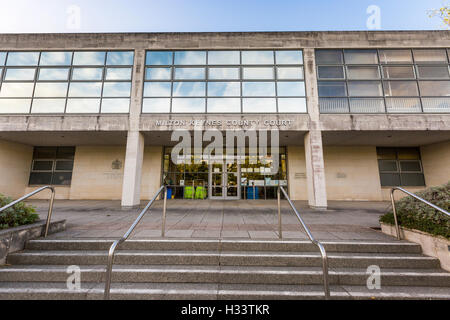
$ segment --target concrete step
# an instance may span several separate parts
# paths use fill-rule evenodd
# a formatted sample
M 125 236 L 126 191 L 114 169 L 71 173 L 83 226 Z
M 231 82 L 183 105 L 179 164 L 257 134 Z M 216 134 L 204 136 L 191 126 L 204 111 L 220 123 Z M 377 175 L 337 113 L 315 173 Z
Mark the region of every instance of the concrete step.
M 234 251 L 230 252 L 204 251 L 137 251 L 118 250 L 115 257 L 115 264 L 138 265 L 211 265 L 234 266 L 290 266 L 305 267 L 320 266 L 322 261 L 319 253 L 307 252 L 282 252 Z M 330 253 L 329 258 L 329 267 L 334 268 L 346 267 L 357 268 L 365 268 L 375 264 L 381 268 L 398 268 L 413 269 L 440 268 L 439 260 L 417 254 L 410 254 L 392 253 L 388 254 L 376 253 Z M 19 265 L 27 264 L 50 265 L 82 265 L 107 264 L 107 251 L 44 251 L 26 250 L 18 253 L 10 254 L 7 260 L 8 264 Z
M 208 240 L 178 239 L 156 239 L 152 240 L 129 240 L 120 246 L 120 250 L 155 250 L 166 251 L 170 250 L 181 251 L 273 251 L 298 252 L 317 252 L 318 248 L 309 241 L 271 240 L 266 241 L 244 240 Z M 360 242 L 338 241 L 322 242 L 328 252 L 381 253 L 421 253 L 421 245 L 405 242 Z M 66 240 L 55 239 L 55 240 L 38 239 L 28 241 L 25 249 L 35 250 L 108 250 L 113 240 L 70 239 Z
M 111 290 L 111 299 L 155 299 L 162 300 L 166 299 L 189 300 L 201 299 L 206 300 L 244 300 L 285 299 L 324 299 L 323 286 L 317 285 L 276 285 L 222 284 L 171 283 L 113 283 Z M 80 290 L 69 290 L 64 283 L 47 282 L 43 283 L 17 282 L 0 282 L 0 299 L 8 300 L 21 299 L 54 299 L 58 300 L 65 299 L 103 299 L 103 284 L 83 282 Z M 447 288 L 424 287 L 390 286 L 383 287 L 379 290 L 369 290 L 363 286 L 331 286 L 331 299 L 443 299 L 450 300 L 450 294 Z
M 192 283 L 230 283 L 253 284 L 276 284 L 319 285 L 323 283 L 323 275 L 321 267 L 288 267 L 232 266 L 150 265 L 116 265 L 113 269 L 112 282 L 135 283 L 143 282 Z M 416 270 L 406 269 L 381 269 L 381 282 L 383 286 L 417 286 L 450 287 L 450 273 L 437 269 L 420 269 Z M 68 266 L 54 265 L 26 265 L 24 266 L 13 266 L 0 268 L 0 282 L 66 282 L 68 275 L 66 271 Z M 340 268 L 329 270 L 329 278 L 330 284 L 351 285 L 365 285 L 368 277 L 365 269 Z M 90 266 L 80 266 L 81 272 L 81 282 L 105 282 L 105 266 L 99 265 Z

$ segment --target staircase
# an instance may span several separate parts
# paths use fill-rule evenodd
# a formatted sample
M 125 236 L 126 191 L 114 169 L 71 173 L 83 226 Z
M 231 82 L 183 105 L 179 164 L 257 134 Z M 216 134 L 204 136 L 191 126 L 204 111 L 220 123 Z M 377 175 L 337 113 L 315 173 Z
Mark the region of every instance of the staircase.
M 158 239 L 154 240 L 130 240 L 122 244 L 116 254 L 112 278 L 111 299 L 320 299 L 324 298 L 321 258 L 316 246 L 307 241 L 203 240 Z M 437 259 L 423 256 L 419 245 L 406 242 L 348 242 L 323 242 L 329 257 L 329 276 L 332 299 L 450 299 L 450 273 L 441 269 Z M 104 284 L 107 255 L 111 240 L 50 240 L 38 239 L 27 242 L 25 250 L 8 256 L 7 266 L 0 267 L 0 299 L 103 299 Z M 66 283 L 68 277 L 67 268 L 70 264 L 81 267 L 81 290 L 68 290 Z M 381 268 L 381 290 L 369 290 L 366 285 L 369 275 L 366 271 L 372 264 Z

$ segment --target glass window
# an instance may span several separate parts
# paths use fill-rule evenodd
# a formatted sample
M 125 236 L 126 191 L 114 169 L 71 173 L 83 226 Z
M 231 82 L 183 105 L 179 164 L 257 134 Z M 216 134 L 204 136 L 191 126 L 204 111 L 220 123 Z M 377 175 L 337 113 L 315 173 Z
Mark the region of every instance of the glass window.
M 349 111 L 349 106 L 348 99 L 346 98 L 319 98 L 319 102 L 320 110 L 321 113 L 348 113 Z
M 209 51 L 208 54 L 208 64 L 213 65 L 239 65 L 240 63 L 240 55 L 239 51 Z
M 304 98 L 278 98 L 278 112 L 285 113 L 305 113 L 307 112 L 306 103 L 306 99 Z
M 344 50 L 344 56 L 346 65 L 347 64 L 378 64 L 378 61 L 377 50 Z
M 450 81 L 419 81 L 419 85 L 420 91 L 422 96 L 450 96 Z
M 274 69 L 271 67 L 261 67 L 263 68 L 255 67 L 246 67 L 248 68 L 243 68 L 243 79 L 274 79 Z
M 205 65 L 206 63 L 206 52 L 204 51 L 176 51 L 175 54 L 174 64 L 177 65 Z
M 303 67 L 277 67 L 277 78 L 280 79 L 284 80 L 297 79 L 299 80 L 303 79 Z
M 164 51 L 148 51 L 146 55 L 146 64 L 149 65 L 171 65 L 172 63 L 173 58 L 173 54 L 172 52 Z
M 71 181 L 73 166 L 73 160 L 61 159 L 61 153 L 70 159 L 74 159 L 75 147 L 63 147 L 59 148 L 55 147 L 35 147 L 32 165 L 32 169 L 30 174 L 29 185 L 40 184 L 69 185 Z M 39 160 L 43 155 L 46 160 Z M 59 152 L 60 148 L 63 152 Z
M 175 79 L 182 80 L 188 80 L 205 79 L 205 68 L 175 68 Z
M 205 82 L 174 82 L 173 85 L 173 96 L 176 97 L 186 97 L 201 96 L 205 96 Z
M 147 98 L 143 100 L 143 108 L 142 112 L 145 113 L 169 113 L 170 111 L 170 98 Z
M 325 82 L 321 81 L 323 82 L 318 82 L 318 92 L 320 97 L 343 97 L 347 95 L 346 88 L 346 83 L 344 82 L 332 81 L 334 82 Z
M 54 161 L 50 160 L 42 161 L 44 160 L 34 160 L 32 166 L 32 170 L 40 171 L 44 170 L 45 171 L 52 170 Z
M 422 98 L 423 108 L 424 112 L 428 112 L 433 113 L 437 112 L 438 113 L 449 113 L 450 111 L 450 98 Z
M 46 83 L 37 83 L 35 87 L 34 97 L 66 97 L 67 93 L 67 89 L 68 83 L 50 83 L 44 82 Z
M 99 113 L 100 105 L 100 99 L 69 99 L 68 98 L 67 103 L 66 113 Z
M 146 76 L 145 74 L 146 80 L 170 80 L 171 78 L 171 68 L 146 68 Z
M 7 61 L 6 65 L 9 66 L 34 66 L 38 65 L 39 57 L 39 52 L 9 52 L 7 57 Z
M 315 54 L 316 56 L 316 64 L 320 65 L 321 64 L 342 64 L 343 62 L 343 57 L 342 50 L 316 50 Z
M 415 49 L 413 51 L 415 63 L 447 63 L 447 55 L 445 49 Z
M 395 79 L 414 79 L 415 77 L 413 66 L 384 66 L 382 67 L 383 71 L 383 76 L 384 78 Z
M 31 113 L 63 113 L 65 109 L 66 100 L 64 99 L 33 99 L 32 107 L 31 109 Z
M 385 81 L 384 84 L 384 91 L 386 96 L 418 96 L 419 94 L 417 85 L 416 81 Z
M 208 98 L 207 101 L 207 112 L 210 113 L 240 113 L 241 111 L 241 102 L 239 98 Z
M 277 85 L 277 92 L 278 96 L 305 96 L 305 89 L 304 82 L 298 82 L 290 81 L 288 82 L 278 82 Z
M 1 83 L 3 72 L 3 68 L 0 68 L 0 81 Z
M 34 83 L 19 83 L 17 82 L 9 83 L 3 82 L 1 88 L 0 93 L 0 97 L 29 97 L 31 98 L 33 91 Z
M 351 98 L 349 99 L 350 105 L 350 112 L 353 113 L 376 113 L 385 112 L 385 110 L 384 99 L 370 98 Z
M 344 70 L 343 66 L 318 66 L 318 78 L 321 79 L 344 79 Z
M 277 111 L 276 108 L 276 103 L 275 98 L 244 98 L 243 101 L 243 112 L 246 113 L 274 113 Z
M 248 64 L 246 65 L 257 64 L 274 64 L 274 58 L 273 51 L 242 51 L 242 64 Z
M 242 95 L 245 96 L 275 96 L 275 83 L 273 82 L 243 82 L 242 85 L 242 91 L 243 89 Z
M 74 54 L 73 61 L 73 65 L 81 65 L 85 66 L 94 65 L 104 65 L 105 61 L 105 52 L 98 51 L 98 52 L 92 51 L 94 52 L 75 52 Z
M 399 49 L 401 50 L 395 49 L 387 49 L 383 50 L 379 50 L 380 59 L 381 63 L 388 64 L 404 63 L 408 64 L 412 64 L 412 57 L 411 50 L 407 49 Z
M 103 88 L 103 97 L 130 97 L 131 87 L 131 83 L 129 82 L 105 82 Z
M 382 91 L 381 82 L 377 81 L 352 81 L 348 83 L 348 86 L 349 96 L 382 96 Z
M 103 68 L 73 68 L 72 75 L 72 80 L 102 80 L 103 74 Z
M 9 113 L 29 113 L 30 109 L 31 99 L 0 99 L 0 113 L 6 114 Z
M 81 82 L 77 83 L 71 83 L 69 89 L 69 97 L 99 97 L 101 96 L 102 84 L 101 82 L 96 82 L 84 83 Z
M 102 99 L 101 109 L 101 113 L 128 113 L 129 111 L 130 99 L 125 99 L 122 98 L 118 99 Z
M 167 82 L 151 82 L 149 83 L 145 83 L 144 86 L 144 96 L 147 97 L 170 97 L 171 93 L 171 83 Z
M 60 81 L 64 81 L 68 80 L 69 70 L 69 68 L 40 68 L 39 71 L 38 80 L 41 81 Z
M 130 51 L 112 51 L 107 53 L 107 57 L 106 64 L 109 65 L 133 65 L 134 52 Z
M 33 159 L 54 159 L 56 156 L 56 147 L 35 147 L 33 153 Z
M 204 113 L 205 111 L 205 99 L 203 98 L 173 98 L 172 101 L 172 112 L 177 113 Z
M 388 112 L 393 113 L 415 113 L 420 112 L 422 111 L 420 99 L 418 98 L 386 98 L 386 108 Z
M 231 80 L 238 79 L 240 78 L 239 73 L 239 68 L 232 68 L 229 67 L 225 68 L 209 68 L 208 73 L 209 71 L 209 76 L 208 74 L 209 79 L 214 80 Z
M 74 159 L 74 157 L 75 147 L 58 147 L 56 151 L 56 158 L 61 159 Z
M 378 66 L 372 66 L 374 67 L 366 66 L 348 66 L 347 69 L 347 78 L 351 80 L 356 80 L 375 79 L 379 79 L 380 77 Z
M 6 52 L 0 52 L 0 66 L 6 65 L 5 64 L 6 56 Z
M 449 69 L 448 65 L 443 65 L 445 66 L 416 66 L 417 70 L 417 73 L 419 78 L 433 79 L 441 79 L 445 78 L 446 79 L 450 78 L 449 75 Z
M 108 68 L 107 67 L 106 72 L 105 80 L 131 80 L 132 74 L 132 68 Z
M 36 68 L 9 68 L 7 70 L 6 68 L 5 76 L 4 80 L 13 81 L 19 81 L 34 80 Z
M 277 51 L 275 52 L 276 58 L 276 64 L 303 64 L 303 60 L 302 51 L 294 50 L 289 50 L 283 51 L 285 50 L 281 51 Z
M 42 52 L 41 54 L 40 63 L 38 63 L 42 66 L 54 66 L 71 65 L 72 56 L 72 52 Z
M 240 83 L 238 82 L 209 82 L 208 85 L 208 96 L 240 96 Z

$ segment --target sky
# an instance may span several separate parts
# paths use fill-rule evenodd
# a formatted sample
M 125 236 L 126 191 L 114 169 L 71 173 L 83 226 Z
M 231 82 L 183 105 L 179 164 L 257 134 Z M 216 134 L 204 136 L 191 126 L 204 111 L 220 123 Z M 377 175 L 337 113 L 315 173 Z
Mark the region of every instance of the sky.
M 439 18 L 430 18 L 427 13 L 428 10 L 441 7 L 446 1 L 440 0 L 269 0 L 115 0 L 0 0 L 3 4 L 0 10 L 0 33 L 56 33 L 79 32 L 207 32 L 230 31 L 312 31 L 335 30 L 437 30 L 445 28 Z

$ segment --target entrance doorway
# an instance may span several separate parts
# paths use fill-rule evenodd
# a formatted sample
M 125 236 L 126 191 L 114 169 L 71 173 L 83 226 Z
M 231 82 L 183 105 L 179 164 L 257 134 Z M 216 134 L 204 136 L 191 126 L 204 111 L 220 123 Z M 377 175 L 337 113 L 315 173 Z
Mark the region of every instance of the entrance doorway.
M 236 161 L 232 163 L 227 163 L 225 160 L 220 163 L 211 163 L 209 166 L 209 190 L 210 192 L 209 197 L 212 199 L 240 199 L 240 164 Z

